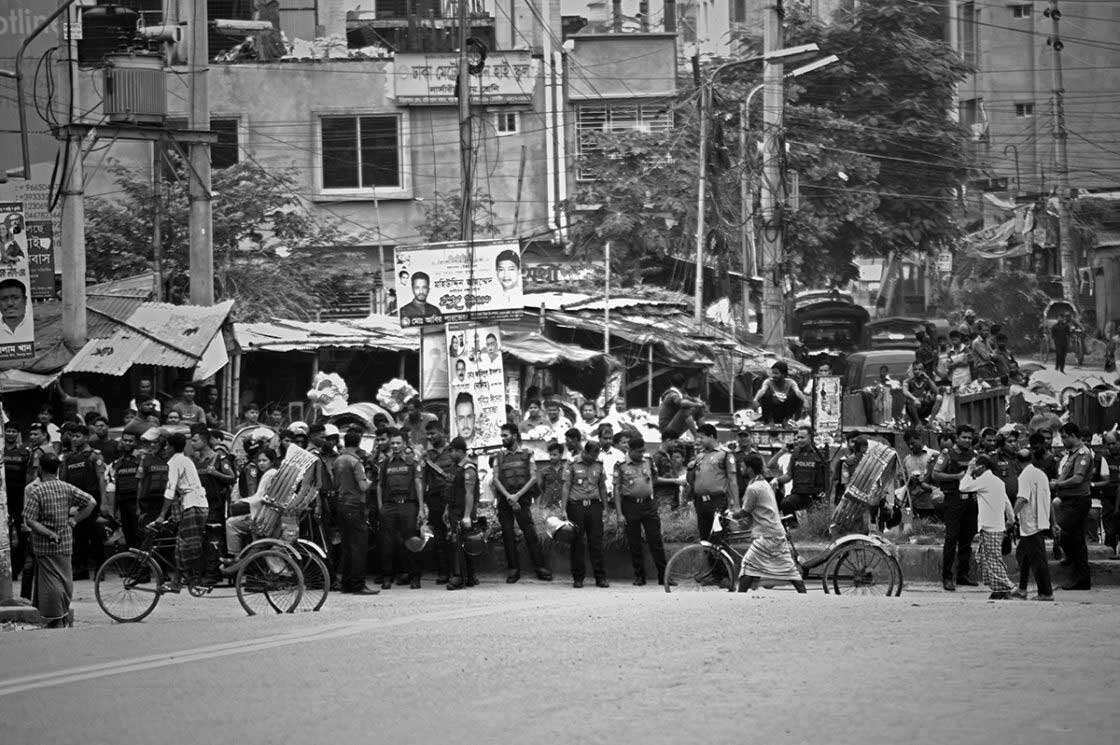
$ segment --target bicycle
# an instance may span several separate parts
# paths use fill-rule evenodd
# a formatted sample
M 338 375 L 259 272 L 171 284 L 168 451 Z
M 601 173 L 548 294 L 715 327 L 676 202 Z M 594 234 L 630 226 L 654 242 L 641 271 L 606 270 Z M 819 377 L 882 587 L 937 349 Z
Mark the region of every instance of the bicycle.
M 139 622 L 151 614 L 164 594 L 174 591 L 164 583 L 164 576 L 176 570 L 166 553 L 174 550 L 176 539 L 174 532 L 150 524 L 146 528 L 142 545 L 113 555 L 102 564 L 95 577 L 95 596 L 100 607 L 113 620 L 123 623 Z M 267 610 L 277 613 L 292 613 L 299 607 L 304 595 L 305 577 L 296 554 L 299 550 L 286 543 L 278 550 L 276 539 L 262 539 L 249 544 L 234 561 L 221 568 L 222 578 L 230 578 L 241 606 L 251 616 Z M 218 582 L 206 580 L 186 585 L 187 592 L 194 597 L 230 597 L 213 594 Z
M 786 535 L 791 552 L 804 580 L 820 579 L 825 594 L 899 596 L 903 588 L 903 577 L 895 546 L 884 538 L 875 535 L 849 534 L 833 541 L 826 550 L 806 562 L 801 561 L 794 540 Z M 719 590 L 734 591 L 744 555 L 731 544 L 734 540 L 750 537 L 750 530 L 740 529 L 728 513 L 716 515 L 716 526 L 710 538 L 682 548 L 671 557 L 666 567 L 664 583 L 665 591 Z M 812 573 L 816 568 L 823 568 L 820 574 Z M 793 517 L 783 517 L 783 524 Z

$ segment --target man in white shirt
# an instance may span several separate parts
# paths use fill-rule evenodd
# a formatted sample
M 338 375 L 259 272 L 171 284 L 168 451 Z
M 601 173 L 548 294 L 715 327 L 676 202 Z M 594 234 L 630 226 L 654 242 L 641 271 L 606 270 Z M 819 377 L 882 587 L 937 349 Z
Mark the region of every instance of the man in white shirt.
M 1017 452 L 1017 458 L 1023 467 L 1018 478 L 1018 490 L 1014 511 L 1019 521 L 1020 540 L 1016 552 L 1016 557 L 1020 570 L 1019 587 L 1010 594 L 1013 598 L 1026 599 L 1029 575 L 1033 572 L 1037 588 L 1036 600 L 1053 601 L 1053 593 L 1042 530 L 1050 529 L 1051 493 L 1048 476 L 1038 466 L 1046 451 L 1040 449 L 1036 456 L 1028 448 Z
M 183 583 L 189 587 L 198 584 L 201 575 L 203 540 L 209 505 L 194 462 L 184 454 L 187 438 L 184 433 L 176 432 L 167 439 L 173 453 L 168 462 L 168 479 L 161 511 L 153 524 L 162 526 L 167 520 L 167 516 L 174 504 L 180 501 L 182 513 L 179 521 L 176 551 L 178 562 L 178 578 L 163 589 L 170 592 L 179 592 Z
M 988 598 L 992 600 L 1008 599 L 1013 586 L 1008 577 L 1001 550 L 1005 532 L 1014 520 L 1014 514 L 1008 500 L 1004 481 L 993 472 L 994 463 L 988 455 L 978 455 L 960 481 L 960 491 L 966 493 L 975 493 L 978 507 L 978 526 L 980 530 L 979 559 L 983 580 L 992 591 Z

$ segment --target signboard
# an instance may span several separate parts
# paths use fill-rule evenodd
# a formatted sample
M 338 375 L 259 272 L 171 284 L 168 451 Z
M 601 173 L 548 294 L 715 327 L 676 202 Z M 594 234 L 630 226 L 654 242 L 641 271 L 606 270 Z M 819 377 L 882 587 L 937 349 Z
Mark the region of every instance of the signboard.
M 32 299 L 49 299 L 55 297 L 55 273 L 53 225 L 51 221 L 28 220 L 26 224 L 27 236 L 27 248 L 30 278 L 30 291 Z
M 0 202 L 0 359 L 7 360 L 30 358 L 34 353 L 34 326 L 30 292 L 30 278 L 27 242 L 27 231 L 22 202 Z
M 61 209 L 57 206 L 53 213 L 48 208 L 49 204 L 51 165 L 40 164 L 32 166 L 33 180 L 12 179 L 0 185 L 0 202 L 19 202 L 23 204 L 24 216 L 28 223 L 46 221 L 50 222 L 54 254 L 53 261 L 55 266 L 59 266 L 58 245 L 61 235 Z M 11 152 L 19 152 L 18 147 Z M 0 153 L 5 151 L 0 147 Z
M 473 247 L 463 243 L 449 243 L 395 248 L 395 277 L 399 321 L 402 327 L 414 327 L 472 320 L 491 320 L 519 318 L 523 311 L 521 260 L 519 244 L 515 241 L 475 243 Z
M 604 283 L 606 275 L 605 262 L 575 262 L 562 260 L 550 261 L 525 257 L 524 266 L 525 285 L 530 287 L 535 286 L 579 285 L 589 282 Z
M 448 354 L 448 381 L 450 412 L 450 437 L 462 436 L 467 442 L 468 448 L 474 453 L 501 448 L 500 427 L 506 423 L 505 391 L 500 329 L 495 325 L 449 324 L 446 331 Z
M 953 263 L 953 254 L 947 250 L 942 250 L 937 254 L 936 265 L 937 271 L 940 273 L 948 274 L 952 273 Z
M 820 435 L 829 434 L 836 441 L 841 440 L 842 412 L 842 401 L 843 397 L 840 376 L 820 376 L 814 378 L 813 417 L 815 430 Z
M 420 393 L 422 400 L 443 399 L 448 398 L 448 383 L 449 379 L 448 366 L 448 351 L 446 333 L 444 328 L 423 330 L 421 336 L 421 382 Z
M 395 82 L 395 98 L 398 105 L 457 105 L 456 88 L 458 73 L 458 55 L 453 53 L 411 54 L 398 53 L 395 57 L 395 65 L 392 77 Z M 488 54 L 481 73 L 470 77 L 471 102 L 478 104 L 531 104 L 537 80 L 540 76 L 540 61 L 532 58 L 531 51 L 495 51 Z

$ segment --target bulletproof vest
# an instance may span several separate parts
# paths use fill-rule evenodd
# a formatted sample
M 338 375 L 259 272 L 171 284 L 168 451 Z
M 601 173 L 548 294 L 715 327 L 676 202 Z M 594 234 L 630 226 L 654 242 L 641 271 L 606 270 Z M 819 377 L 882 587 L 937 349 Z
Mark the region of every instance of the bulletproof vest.
M 30 451 L 23 447 L 5 449 L 4 456 L 5 479 L 8 491 L 18 490 L 22 491 L 26 484 L 30 460 Z M 19 519 L 18 516 L 12 519 Z
M 62 480 L 88 493 L 96 499 L 99 499 L 99 484 L 96 469 L 94 463 L 95 451 L 89 450 L 82 453 L 68 453 L 63 469 Z
M 790 466 L 791 472 L 791 493 L 798 494 L 814 494 L 824 490 L 822 475 L 822 463 L 818 454 L 809 447 L 802 447 L 792 454 Z
M 136 456 L 131 454 L 120 457 L 113 463 L 116 486 L 116 493 L 117 499 L 133 499 L 137 497 L 139 482 L 138 474 L 140 461 Z
M 479 498 L 479 480 L 477 476 L 477 468 L 473 463 L 468 465 L 453 464 L 448 468 L 453 474 L 451 481 L 451 506 L 458 509 L 460 514 L 464 511 L 466 502 L 466 475 L 468 470 L 474 471 L 475 475 L 472 498 L 472 505 L 477 506 Z
M 653 480 L 652 463 L 648 457 L 644 457 L 638 464 L 629 459 L 619 464 L 620 489 L 623 496 L 643 499 L 651 496 L 653 492 Z
M 401 458 L 391 458 L 383 463 L 382 469 L 383 487 L 386 495 L 395 498 L 416 498 L 413 492 L 416 470 L 415 462 Z
M 169 476 L 169 468 L 167 460 L 160 456 L 148 456 L 143 465 L 144 473 L 148 478 L 148 485 L 147 494 L 139 496 L 143 499 L 163 499 Z
M 242 468 L 238 477 L 238 484 L 240 493 L 245 497 L 249 497 L 255 494 L 259 482 L 260 474 L 259 468 L 254 463 L 250 462 Z
M 425 467 L 426 487 L 429 494 L 444 494 L 451 484 L 457 464 L 449 449 L 445 449 L 434 458 L 429 459 L 439 470 L 429 467 Z
M 571 464 L 570 491 L 570 499 L 574 501 L 593 500 L 600 500 L 600 495 L 598 485 L 603 472 L 603 465 L 598 461 L 588 464 L 581 460 Z
M 713 451 L 701 451 L 697 453 L 694 463 L 695 472 L 693 483 L 693 490 L 696 495 L 723 494 L 727 488 L 727 453 L 719 450 Z
M 519 450 L 515 452 L 504 451 L 498 455 L 498 479 L 508 492 L 512 493 L 521 489 L 529 482 L 531 474 L 530 468 L 532 455 L 528 450 Z
M 974 456 L 974 452 L 970 451 L 966 454 L 961 451 L 955 446 L 949 448 L 944 452 L 948 457 L 948 462 L 942 470 L 947 474 L 959 474 L 965 472 L 970 461 Z M 945 494 L 954 495 L 960 495 L 959 481 L 940 482 L 939 486 Z

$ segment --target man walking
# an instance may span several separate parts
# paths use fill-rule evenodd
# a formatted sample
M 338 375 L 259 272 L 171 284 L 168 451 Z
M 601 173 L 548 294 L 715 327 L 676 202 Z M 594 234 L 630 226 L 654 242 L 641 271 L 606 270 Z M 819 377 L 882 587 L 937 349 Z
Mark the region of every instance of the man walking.
M 337 491 L 336 517 L 338 528 L 341 534 L 341 553 L 339 571 L 342 592 L 358 595 L 376 595 L 379 591 L 366 585 L 366 563 L 368 548 L 367 511 L 367 497 L 369 485 L 365 469 L 358 453 L 362 435 L 357 430 L 348 430 L 343 437 L 344 451 L 334 459 L 331 468 L 332 481 Z
M 70 625 L 69 608 L 73 592 L 71 557 L 73 546 L 73 527 L 91 516 L 96 506 L 94 497 L 70 484 L 60 481 L 58 475 L 60 461 L 52 452 L 41 457 L 39 481 L 28 488 L 21 519 L 30 528 L 35 567 L 34 605 L 47 622 L 48 627 L 56 628 Z M 78 508 L 77 514 L 72 518 L 69 511 L 73 506 Z
M 1014 515 L 1006 493 L 1004 482 L 993 470 L 993 461 L 989 455 L 979 455 L 959 483 L 959 487 L 962 491 L 975 493 L 978 507 L 978 524 L 980 532 L 979 557 L 983 580 L 991 589 L 990 600 L 1009 599 L 1012 586 L 1003 561 L 1001 549 L 1005 532 L 1014 520 Z
M 642 539 L 643 531 L 657 572 L 658 585 L 663 584 L 666 561 L 657 503 L 653 495 L 654 475 L 652 459 L 645 453 L 645 441 L 640 437 L 630 438 L 628 458 L 615 466 L 613 496 L 618 515 L 625 519 L 627 541 L 634 571 L 634 586 L 646 585 L 645 568 Z
M 1033 573 L 1037 589 L 1036 601 L 1053 601 L 1053 595 L 1043 533 L 1050 528 L 1051 494 L 1049 481 L 1046 475 L 1038 466 L 1044 451 L 1040 448 L 1034 451 L 1026 449 L 1018 451 L 1017 457 L 1022 467 L 1018 479 L 1017 497 L 1014 510 L 1019 522 L 1019 542 L 1015 553 L 1020 572 L 1018 588 L 1012 592 L 1012 597 L 1026 600 L 1029 575 Z
M 176 545 L 178 575 L 175 581 L 165 587 L 166 591 L 178 593 L 184 583 L 189 587 L 198 584 L 201 578 L 204 534 L 209 508 L 207 497 L 194 462 L 184 454 L 187 438 L 185 434 L 176 431 L 167 440 L 172 453 L 168 461 L 168 477 L 162 508 L 154 524 L 162 525 L 166 522 L 171 509 L 177 505 L 181 508 Z
M 403 559 L 403 565 L 396 568 L 406 570 L 411 589 L 421 589 L 420 567 L 417 555 L 405 549 L 404 540 L 417 535 L 424 518 L 419 499 L 425 493 L 420 463 L 411 455 L 405 452 L 404 434 L 393 428 L 389 433 L 389 452 L 380 463 L 378 486 L 378 499 L 380 522 L 380 541 L 382 572 L 382 589 L 391 589 L 393 582 L 394 558 Z
M 562 500 L 568 518 L 576 528 L 570 549 L 570 561 L 574 588 L 582 588 L 586 571 L 584 548 L 586 542 L 597 587 L 609 587 L 606 577 L 603 549 L 603 515 L 606 498 L 606 487 L 604 469 L 599 459 L 599 448 L 598 443 L 590 442 L 585 445 L 581 458 L 569 464 L 569 476 L 563 486 Z
M 520 578 L 520 564 L 514 527 L 515 523 L 520 529 L 539 579 L 550 582 L 552 575 L 547 567 L 532 518 L 531 510 L 536 482 L 536 468 L 531 451 L 521 447 L 520 434 L 516 425 L 504 424 L 501 428 L 501 436 L 504 449 L 493 457 L 493 482 L 508 571 L 506 583 L 516 583 Z
M 970 425 L 958 425 L 955 445 L 942 451 L 934 464 L 931 480 L 940 486 L 945 496 L 944 509 L 945 533 L 942 564 L 943 589 L 954 592 L 957 586 L 977 586 L 968 576 L 971 558 L 971 543 L 977 532 L 978 509 L 975 494 L 963 491 L 960 484 L 974 455 L 972 450 L 975 431 Z M 954 583 L 954 559 L 956 579 Z
M 1055 352 L 1055 370 L 1064 373 L 1066 359 L 1068 352 L 1071 333 L 1071 325 L 1068 319 L 1068 315 L 1063 315 L 1050 330 Z
M 765 469 L 761 455 L 752 453 L 744 460 L 743 469 L 749 480 L 744 496 L 743 509 L 750 519 L 753 540 L 744 557 L 740 572 L 738 591 L 745 592 L 751 590 L 762 578 L 789 581 L 799 593 L 807 593 L 802 575 L 793 558 L 779 514 L 777 500 L 764 474 Z
M 714 424 L 702 424 L 697 429 L 697 439 L 699 450 L 689 465 L 686 489 L 687 495 L 692 499 L 696 513 L 698 532 L 702 540 L 709 540 L 716 514 L 732 506 L 736 511 L 740 502 L 735 460 L 732 454 L 720 449 Z
M 1066 452 L 1059 465 L 1057 478 L 1050 482 L 1051 489 L 1056 495 L 1056 516 L 1060 534 L 1061 547 L 1071 565 L 1071 580 L 1061 588 L 1066 591 L 1091 589 L 1091 583 L 1085 529 L 1085 524 L 1091 504 L 1091 487 L 1093 456 L 1091 450 L 1084 444 L 1080 428 L 1075 422 L 1070 422 L 1061 427 L 1061 436 Z

